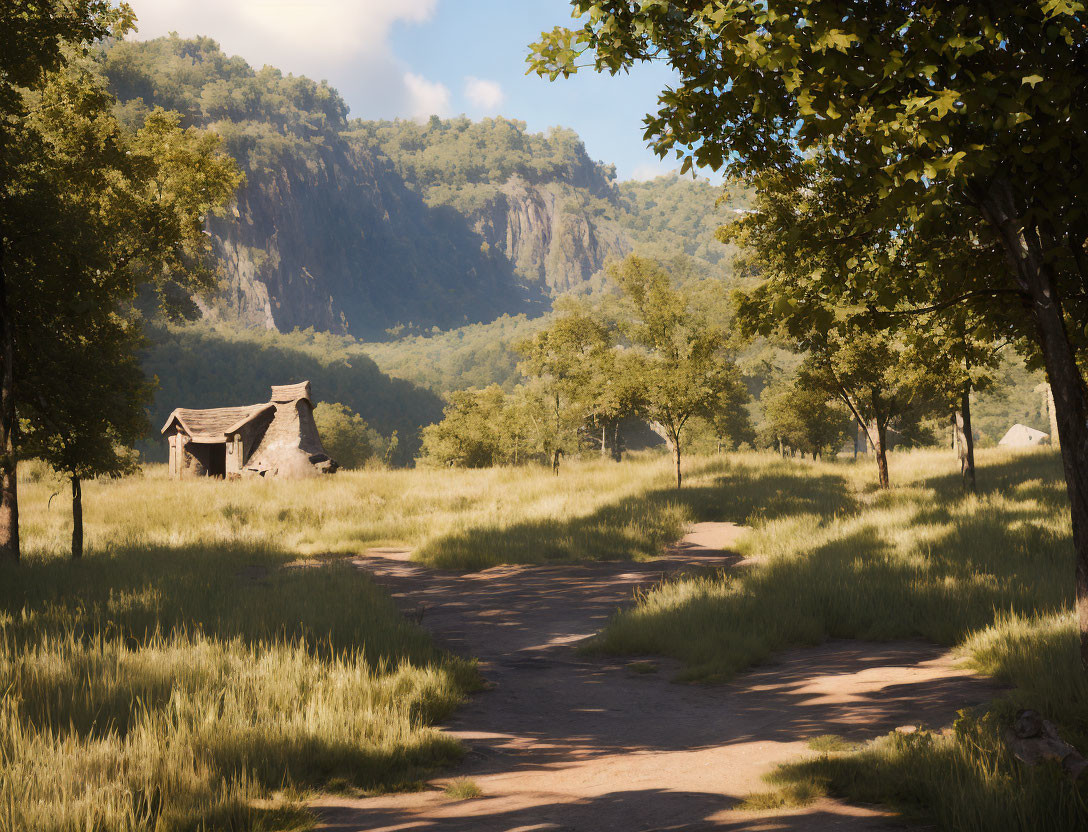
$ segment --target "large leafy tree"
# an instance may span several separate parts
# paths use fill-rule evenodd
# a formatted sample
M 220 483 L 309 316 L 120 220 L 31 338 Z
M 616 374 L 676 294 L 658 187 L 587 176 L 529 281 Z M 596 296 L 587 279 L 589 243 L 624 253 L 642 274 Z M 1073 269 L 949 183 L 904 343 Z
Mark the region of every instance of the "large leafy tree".
M 1078 0 L 930 4 L 764 0 L 691 1 L 573 0 L 573 8 L 585 18 L 579 29 L 555 29 L 533 48 L 532 67 L 555 78 L 575 71 L 588 52 L 595 69 L 617 73 L 642 60 L 666 60 L 680 78 L 660 95 L 660 110 L 647 120 L 647 134 L 661 154 L 675 152 L 689 165 L 727 166 L 734 174 L 785 168 L 816 148 L 827 147 L 851 165 L 858 183 L 878 183 L 880 198 L 858 223 L 857 233 L 911 223 L 937 224 L 970 218 L 992 235 L 1007 261 L 1005 270 L 982 289 L 954 274 L 945 277 L 945 293 L 967 299 L 998 298 L 1009 293 L 1021 298 L 1053 391 L 1065 473 L 1071 504 L 1082 659 L 1088 668 L 1088 390 L 1081 365 L 1088 318 L 1088 214 L 1083 203 L 1088 177 L 1088 13 Z
M 5 46 L 0 51 L 0 198 L 10 204 L 11 198 L 25 195 L 25 186 L 19 182 L 31 160 L 26 156 L 25 121 L 31 105 L 25 91 L 41 82 L 43 76 L 64 66 L 81 49 L 111 33 L 123 32 L 132 22 L 131 9 L 125 4 L 116 6 L 109 0 L 10 0 L 0 5 L 0 28 Z M 34 233 L 24 225 L 22 213 L 0 209 L 0 559 L 17 560 L 19 555 L 18 507 L 16 469 L 16 388 L 15 323 L 9 297 L 9 254 L 12 243 Z
M 79 44 L 61 44 L 63 60 L 19 89 L 18 130 L 6 138 L 2 151 L 5 179 L 0 190 L 0 232 L 3 236 L 4 324 L 11 335 L 11 401 L 26 435 L 8 435 L 12 452 L 41 456 L 72 479 L 74 525 L 73 555 L 82 554 L 81 478 L 124 473 L 132 461 L 117 448 L 144 433 L 150 388 L 140 373 L 135 355 L 140 343 L 140 322 L 133 304 L 142 291 L 172 307 L 171 298 L 215 286 L 214 274 L 207 266 L 208 241 L 202 231 L 207 213 L 230 198 L 239 180 L 234 162 L 220 152 L 218 140 L 212 135 L 180 127 L 178 116 L 154 110 L 136 132 L 123 128 L 114 115 L 114 101 Z M 0 530 L 8 529 L 7 557 L 18 558 L 17 500 L 12 479 L 9 506 L 0 506 Z M 99 11 L 104 18 L 123 24 L 124 14 Z

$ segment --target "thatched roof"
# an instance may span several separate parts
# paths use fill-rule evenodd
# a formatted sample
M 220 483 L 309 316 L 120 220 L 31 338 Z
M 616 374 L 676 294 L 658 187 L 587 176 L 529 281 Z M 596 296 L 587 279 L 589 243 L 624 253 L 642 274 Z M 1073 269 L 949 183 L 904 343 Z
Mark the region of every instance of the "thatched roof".
M 227 435 L 232 434 L 260 414 L 274 407 L 271 402 L 257 405 L 208 409 L 196 409 L 178 408 L 173 411 L 162 429 L 163 434 L 176 423 L 195 441 L 216 442 L 226 441 Z
M 270 389 L 272 390 L 271 401 L 277 403 L 284 403 L 293 402 L 302 399 L 310 400 L 311 396 L 310 381 L 304 381 L 295 384 L 287 385 L 275 385 Z
M 289 403 L 303 399 L 310 400 L 310 384 L 308 380 L 297 384 L 272 386 L 272 394 L 269 402 L 245 406 L 204 409 L 177 408 L 171 413 L 162 429 L 164 434 L 177 423 L 194 442 L 224 442 L 232 434 L 263 413 L 275 408 L 277 404 Z

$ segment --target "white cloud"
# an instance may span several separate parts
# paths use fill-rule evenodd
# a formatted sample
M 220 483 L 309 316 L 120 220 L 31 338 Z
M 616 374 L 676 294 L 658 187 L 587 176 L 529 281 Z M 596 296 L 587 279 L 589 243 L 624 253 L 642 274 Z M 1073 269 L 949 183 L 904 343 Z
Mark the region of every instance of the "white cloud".
M 477 78 L 468 75 L 465 79 L 464 95 L 473 108 L 480 112 L 494 113 L 502 106 L 505 96 L 501 85 L 495 81 Z
M 679 169 L 671 160 L 658 160 L 639 164 L 631 172 L 630 179 L 640 181 L 645 181 L 668 175 L 673 175 L 677 173 Z
M 390 26 L 398 22 L 425 22 L 433 13 L 438 0 L 253 0 L 133 0 L 142 36 L 151 37 L 188 27 L 221 40 L 227 48 L 236 49 L 245 56 L 251 51 L 272 57 L 278 49 L 292 53 L 304 52 L 336 60 L 356 56 L 360 50 L 385 49 Z
M 410 96 L 409 113 L 411 117 L 422 120 L 426 120 L 432 115 L 447 116 L 451 114 L 450 97 L 450 90 L 442 83 L 429 81 L 423 77 L 414 73 L 409 72 L 404 75 L 404 82 Z
M 414 114 L 420 105 L 419 91 L 410 84 L 408 68 L 394 55 L 388 41 L 393 25 L 427 22 L 434 13 L 438 0 L 129 0 L 138 17 L 138 38 L 153 38 L 175 31 L 185 37 L 205 35 L 216 39 L 226 53 L 239 55 L 257 68 L 269 63 L 287 73 L 304 74 L 317 79 L 327 78 L 343 92 L 353 106 L 353 115 L 364 117 L 385 117 Z

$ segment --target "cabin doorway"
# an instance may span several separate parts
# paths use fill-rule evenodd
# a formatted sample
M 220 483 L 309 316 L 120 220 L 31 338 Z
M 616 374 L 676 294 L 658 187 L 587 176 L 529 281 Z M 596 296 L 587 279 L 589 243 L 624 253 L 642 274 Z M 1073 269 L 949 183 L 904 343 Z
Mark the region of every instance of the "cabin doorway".
M 198 472 L 204 476 L 226 478 L 226 443 L 190 443 L 187 448 L 188 452 L 192 455 L 199 464 Z
M 226 474 L 226 445 L 225 444 L 214 444 L 209 446 L 208 465 L 207 464 L 208 476 L 214 477 L 225 478 Z

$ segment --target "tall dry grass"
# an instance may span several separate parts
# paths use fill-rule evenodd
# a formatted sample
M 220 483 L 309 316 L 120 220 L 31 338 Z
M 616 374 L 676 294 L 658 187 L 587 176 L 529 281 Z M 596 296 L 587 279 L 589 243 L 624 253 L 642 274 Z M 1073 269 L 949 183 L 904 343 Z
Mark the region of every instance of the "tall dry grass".
M 161 465 L 123 480 L 88 483 L 84 488 L 87 552 L 82 563 L 67 560 L 70 525 L 66 488 L 39 465 L 24 465 L 21 496 L 24 563 L 0 570 L 0 830 L 89 830 L 276 829 L 308 825 L 298 798 L 314 789 L 378 790 L 408 786 L 460 754 L 459 745 L 431 728 L 477 681 L 472 663 L 436 650 L 424 632 L 399 614 L 383 591 L 340 557 L 383 544 L 414 547 L 419 557 L 440 566 L 477 569 L 500 562 L 651 555 L 677 536 L 700 507 L 668 496 L 668 463 L 648 455 L 620 466 L 596 461 L 568 464 L 558 479 L 543 467 L 481 471 L 365 471 L 310 481 L 168 481 Z
M 1036 770 L 1017 763 L 1006 750 L 1000 734 L 1018 707 L 1034 707 L 1059 725 L 1062 734 L 1088 752 L 1088 680 L 1080 666 L 1073 609 L 1073 555 L 1067 498 L 1058 456 L 1051 451 L 1021 452 L 995 450 L 979 452 L 979 493 L 965 496 L 953 458 L 945 451 L 892 454 L 892 491 L 876 490 L 869 464 L 799 462 L 737 456 L 716 483 L 725 519 L 746 520 L 754 527 L 739 545 L 752 566 L 714 576 L 695 576 L 667 582 L 642 595 L 635 606 L 616 614 L 593 648 L 620 654 L 666 654 L 683 660 L 687 680 L 724 680 L 787 646 L 814 644 L 833 637 L 885 640 L 917 637 L 957 648 L 966 662 L 1012 686 L 987 717 L 965 715 L 951 735 L 924 733 L 914 740 L 893 736 L 855 754 L 835 754 L 779 772 L 779 788 L 814 795 L 814 780 L 860 800 L 886 802 L 936 820 L 945 830 L 1016 830 L 1088 828 L 1087 786 L 1075 787 L 1052 766 Z

